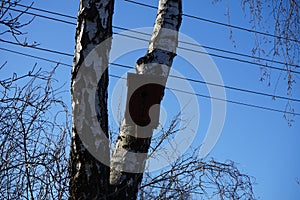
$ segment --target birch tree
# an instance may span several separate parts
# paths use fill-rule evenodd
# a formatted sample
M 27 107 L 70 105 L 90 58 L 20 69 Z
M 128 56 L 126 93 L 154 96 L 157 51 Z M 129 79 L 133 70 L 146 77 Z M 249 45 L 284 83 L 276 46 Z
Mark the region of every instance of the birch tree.
M 154 102 L 159 104 L 163 96 L 164 87 L 175 55 L 177 43 L 177 34 L 181 21 L 181 1 L 173 0 L 160 0 L 157 18 L 147 54 L 137 60 L 137 74 L 128 76 L 131 89 L 135 86 L 137 81 L 142 84 L 142 88 L 136 88 L 129 96 L 133 111 L 127 109 L 122 130 L 113 155 L 111 168 L 107 164 L 99 161 L 97 154 L 109 161 L 107 114 L 108 55 L 111 47 L 112 25 L 112 17 L 114 1 L 104 0 L 93 1 L 81 0 L 76 33 L 76 42 L 72 76 L 72 90 L 73 110 L 72 139 L 70 169 L 68 174 L 68 160 L 66 144 L 69 140 L 68 112 L 67 107 L 58 95 L 60 91 L 53 88 L 51 84 L 54 80 L 54 70 L 49 73 L 34 69 L 23 76 L 18 77 L 15 73 L 11 78 L 0 80 L 1 89 L 0 107 L 2 111 L 0 117 L 0 127 L 1 131 L 0 144 L 1 163 L 0 168 L 0 199 L 136 199 L 138 194 L 140 199 L 149 198 L 173 198 L 177 199 L 190 198 L 192 194 L 198 191 L 205 192 L 206 183 L 215 185 L 216 190 L 215 194 L 236 196 L 240 194 L 240 189 L 245 190 L 247 194 L 252 194 L 252 187 L 247 175 L 241 174 L 234 165 L 212 162 L 206 163 L 193 156 L 186 155 L 189 159 L 182 158 L 173 163 L 168 170 L 163 172 L 157 176 L 152 177 L 148 174 L 142 185 L 141 183 L 147 156 L 142 156 L 139 163 L 132 168 L 136 173 L 119 170 L 124 166 L 132 167 L 131 156 L 119 154 L 129 150 L 138 153 L 143 152 L 147 154 L 151 140 L 153 149 L 157 149 L 164 140 L 175 132 L 176 120 L 172 122 L 167 132 L 152 140 L 152 131 L 156 126 L 159 116 L 149 117 L 147 113 L 154 100 L 148 96 L 155 96 Z M 10 33 L 20 45 L 29 46 L 38 44 L 18 41 L 18 36 L 22 35 L 18 21 L 20 15 L 16 17 L 9 15 L 9 9 L 1 7 L 0 21 L 7 29 L 3 33 Z M 203 177 L 204 183 L 199 187 L 198 179 L 194 179 L 193 184 L 189 181 L 182 179 L 182 175 L 191 178 L 198 176 Z M 91 61 L 88 57 L 100 43 L 103 47 Z M 96 111 L 97 124 L 90 123 L 92 110 Z M 141 89 L 147 92 L 152 91 L 142 98 L 136 98 L 136 94 L 140 94 Z M 58 107 L 62 109 L 53 116 L 52 109 Z M 228 189 L 224 190 L 220 182 L 225 183 Z M 94 75 L 101 71 L 101 79 Z M 25 86 L 18 86 L 17 81 L 21 85 L 26 78 Z M 19 1 L 13 4 L 8 1 L 9 6 L 15 6 Z M 138 115 L 142 120 L 135 118 L 138 110 Z M 142 106 L 146 105 L 146 109 L 139 110 Z M 69 188 L 66 182 L 70 179 Z M 160 185 L 165 186 L 157 191 Z M 149 123 L 151 127 L 143 127 Z M 61 119 L 62 113 L 66 120 Z M 77 126 L 79 120 L 82 126 Z M 0 71 L 6 63 L 0 67 Z M 124 137 L 126 141 L 119 139 Z M 1 6 L 5 5 L 3 1 Z
M 132 84 L 137 84 L 137 87 L 132 87 L 137 90 L 130 95 L 127 95 L 127 105 L 122 125 L 111 161 L 110 183 L 114 188 L 114 195 L 116 199 L 121 199 L 126 196 L 130 199 L 135 199 L 138 192 L 138 188 L 142 179 L 148 150 L 150 146 L 153 129 L 156 128 L 156 124 L 149 124 L 154 121 L 157 121 L 159 116 L 152 116 L 149 122 L 147 119 L 149 110 L 152 105 L 153 98 L 157 98 L 156 103 L 159 103 L 163 96 L 164 85 L 166 81 L 174 58 L 176 54 L 176 49 L 178 42 L 178 33 L 182 18 L 182 4 L 181 0 L 160 0 L 156 19 L 152 35 L 146 55 L 138 59 L 136 63 L 136 73 L 139 75 L 133 75 L 126 77 L 129 79 L 128 86 L 128 92 Z M 130 106 L 140 108 L 139 110 L 133 111 Z M 155 82 L 160 84 L 150 84 L 151 80 Z M 138 122 L 138 120 L 145 118 L 146 120 Z M 144 81 L 150 79 L 149 83 Z M 142 98 L 138 98 L 142 95 Z M 143 111 L 143 107 L 146 107 Z
M 114 0 L 81 0 L 78 15 L 78 19 L 76 31 L 76 43 L 73 63 L 72 78 L 72 103 L 73 113 L 72 136 L 70 172 L 70 195 L 69 199 L 105 199 L 108 192 L 109 180 L 109 167 L 103 164 L 92 155 L 87 148 L 92 149 L 97 153 L 104 152 L 107 154 L 101 156 L 109 158 L 109 144 L 100 138 L 102 130 L 106 137 L 108 137 L 107 93 L 108 79 L 108 71 L 106 70 L 108 65 L 108 57 L 111 43 L 109 39 L 112 35 L 112 18 L 114 6 Z M 108 38 L 106 49 L 99 52 L 99 54 L 86 72 L 88 74 L 78 73 L 83 66 L 86 59 L 90 52 Z M 92 110 L 97 110 L 97 118 L 99 123 L 94 128 L 88 121 Z M 100 81 L 95 79 L 95 72 L 102 69 L 103 73 Z M 85 134 L 85 137 L 90 138 L 89 142 L 84 144 L 80 137 L 80 134 Z M 75 121 L 81 120 L 83 127 L 75 127 Z M 95 104 L 90 103 L 89 99 L 94 99 Z M 96 95 L 93 90 L 94 86 L 97 87 Z M 96 140 L 100 141 L 101 145 L 97 144 Z
M 196 176 L 198 170 L 203 169 L 201 177 L 214 177 L 215 181 L 210 183 L 216 185 L 217 193 L 224 197 L 223 189 L 219 187 L 218 181 L 224 181 L 228 178 L 233 189 L 228 190 L 231 196 L 237 194 L 236 188 L 243 190 L 252 195 L 251 182 L 247 175 L 240 174 L 234 165 L 226 165 L 222 168 L 220 163 L 206 165 L 196 157 L 191 157 L 187 160 L 182 161 L 178 160 L 171 168 L 159 177 L 154 177 L 152 181 L 148 179 L 142 187 L 141 185 L 152 137 L 153 131 L 157 126 L 159 118 L 159 107 L 155 107 L 151 116 L 151 111 L 153 104 L 159 104 L 163 97 L 165 86 L 173 60 L 176 55 L 179 28 L 181 24 L 182 0 L 160 0 L 154 28 L 146 55 L 138 59 L 136 63 L 136 74 L 128 74 L 128 92 L 124 118 L 110 163 L 104 163 L 97 159 L 98 154 L 106 160 L 110 160 L 108 139 L 107 112 L 108 56 L 111 46 L 112 27 L 113 1 L 103 0 L 94 1 L 82 0 L 80 4 L 76 34 L 76 44 L 72 75 L 72 99 L 73 113 L 70 182 L 70 194 L 69 199 L 137 199 L 139 193 L 141 199 L 152 196 L 147 192 L 152 193 L 151 187 L 155 187 L 160 183 L 169 185 L 156 195 L 151 194 L 159 198 L 167 197 L 182 198 L 188 198 L 193 191 L 190 187 L 184 187 L 179 193 L 169 192 L 170 185 L 181 185 L 183 180 L 179 177 L 184 173 L 184 166 L 191 166 L 191 175 Z M 97 111 L 97 125 L 90 121 L 94 114 L 93 110 Z M 170 126 L 168 136 L 175 132 L 172 128 L 177 126 Z M 104 47 L 93 53 L 100 43 Z M 96 77 L 100 70 L 102 74 L 100 81 Z M 89 60 L 88 54 L 94 54 L 93 61 Z M 245 176 L 245 184 L 238 181 Z M 192 188 L 196 188 L 198 184 L 196 179 Z M 163 134 L 159 145 L 166 137 Z M 165 179 L 166 173 L 169 180 Z

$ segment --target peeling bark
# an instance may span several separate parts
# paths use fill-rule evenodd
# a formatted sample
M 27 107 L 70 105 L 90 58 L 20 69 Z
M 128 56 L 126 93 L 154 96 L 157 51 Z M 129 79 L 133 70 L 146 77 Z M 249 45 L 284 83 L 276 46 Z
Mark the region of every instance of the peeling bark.
M 133 123 L 125 115 L 113 155 L 111 159 L 110 183 L 112 186 L 114 194 L 113 199 L 137 199 L 138 188 L 142 180 L 143 173 L 132 173 L 128 172 L 140 171 L 145 168 L 145 164 L 147 157 L 147 153 L 150 146 L 152 133 L 154 127 L 140 128 Z M 174 57 L 176 56 L 176 50 L 178 43 L 178 31 L 181 24 L 182 16 L 182 4 L 181 0 L 159 0 L 159 6 L 153 33 L 149 45 L 146 55 L 138 59 L 136 65 L 136 74 L 149 75 L 156 77 L 164 78 L 166 82 Z M 149 135 L 146 138 L 138 137 L 142 135 Z
M 83 144 L 79 134 L 84 134 L 92 140 L 89 143 L 89 148 L 93 148 L 97 152 L 106 152 L 106 156 L 109 160 L 109 147 L 108 143 L 103 141 L 99 135 L 100 126 L 108 139 L 107 93 L 108 79 L 108 71 L 106 70 L 108 65 L 108 56 L 111 46 L 111 41 L 107 42 L 104 50 L 98 53 L 97 61 L 92 63 L 89 71 L 85 74 L 80 74 L 80 68 L 91 51 L 101 43 L 112 36 L 112 18 L 114 6 L 114 0 L 81 0 L 78 15 L 78 19 L 75 38 L 76 42 L 73 64 L 71 89 L 72 95 L 73 120 L 72 129 L 72 136 L 70 168 L 70 194 L 69 199 L 107 199 L 109 180 L 109 167 L 98 161 L 87 149 L 87 144 Z M 87 123 L 85 115 L 91 113 L 89 109 L 96 109 L 99 124 L 93 125 Z M 91 130 L 84 128 L 92 126 L 97 127 L 92 131 L 83 131 L 79 133 L 74 121 L 80 120 L 83 126 L 80 130 Z M 99 70 L 104 71 L 99 83 L 95 76 L 95 70 Z M 91 91 L 91 84 L 98 84 L 96 94 Z M 90 102 L 97 102 L 94 106 Z

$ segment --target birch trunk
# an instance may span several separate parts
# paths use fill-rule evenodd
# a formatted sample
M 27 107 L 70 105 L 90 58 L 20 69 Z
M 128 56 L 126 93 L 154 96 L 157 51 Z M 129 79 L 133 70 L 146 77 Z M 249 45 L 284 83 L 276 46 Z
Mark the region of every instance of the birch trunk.
M 111 159 L 110 183 L 113 187 L 114 199 L 137 199 L 138 188 L 141 183 L 146 160 L 147 156 L 144 155 L 148 152 L 150 145 L 153 128 L 140 128 L 129 119 L 125 115 L 114 152 Z M 181 24 L 182 6 L 182 0 L 160 0 L 155 25 L 146 55 L 138 59 L 136 65 L 136 72 L 141 75 L 162 78 L 166 81 L 173 61 L 178 43 L 178 31 Z M 137 137 L 140 135 L 148 135 L 148 137 Z M 130 173 L 138 170 L 139 173 Z M 151 97 L 151 93 L 147 98 Z
M 108 138 L 107 91 L 108 81 L 108 71 L 106 70 L 108 65 L 108 56 L 111 46 L 111 41 L 106 42 L 106 49 L 100 53 L 90 68 L 90 71 L 86 74 L 81 74 L 79 69 L 89 54 L 95 47 L 108 38 L 112 37 L 112 18 L 114 6 L 114 0 L 81 0 L 78 15 L 76 34 L 75 41 L 76 39 L 75 53 L 73 63 L 71 91 L 72 93 L 72 106 L 73 110 L 72 117 L 72 136 L 70 168 L 70 182 L 69 189 L 70 194 L 69 199 L 105 199 L 108 193 L 109 179 L 109 168 L 100 162 L 87 150 L 86 145 L 82 141 L 79 134 L 84 134 L 92 140 L 102 140 L 99 136 L 100 127 Z M 84 121 L 90 112 L 86 111 L 90 109 L 97 109 L 98 131 L 84 131 L 78 132 L 78 128 L 73 121 L 80 120 L 87 126 L 91 126 L 88 121 Z M 96 142 L 91 142 L 89 148 L 93 148 L 97 152 L 105 152 L 106 156 L 109 160 L 109 147 L 107 142 L 98 141 L 98 146 Z M 99 69 L 104 72 L 100 81 L 95 79 L 94 75 L 95 71 Z M 92 84 L 98 84 L 96 95 L 89 86 Z M 95 99 L 95 105 L 90 105 L 89 99 Z M 77 112 L 79 109 L 80 113 Z

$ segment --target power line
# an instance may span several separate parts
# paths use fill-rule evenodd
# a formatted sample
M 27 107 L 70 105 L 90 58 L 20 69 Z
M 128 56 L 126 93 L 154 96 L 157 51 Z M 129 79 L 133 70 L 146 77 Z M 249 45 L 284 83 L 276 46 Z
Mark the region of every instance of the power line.
M 227 100 L 229 99 L 223 99 L 215 97 L 212 97 L 198 93 L 194 93 L 174 88 L 170 88 L 166 87 L 166 88 L 171 90 L 180 92 L 205 98 L 213 99 L 230 103 L 260 109 L 277 112 L 288 114 L 292 114 L 296 116 L 300 114 L 300 113 L 295 113 L 277 109 L 261 106 L 257 106 L 259 105 L 245 103 L 237 101 Z M 235 90 L 259 95 L 278 98 L 288 100 L 300 102 L 300 100 L 298 99 L 290 99 L 285 97 L 272 95 L 264 93 L 257 92 L 229 86 L 223 86 L 218 84 L 210 83 L 205 82 L 188 78 L 184 78 L 176 76 L 170 75 L 170 77 L 189 81 L 198 83 L 211 85 L 219 87 L 223 87 L 227 89 Z M 46 61 L 57 64 L 65 65 L 66 66 L 71 67 L 71 65 L 65 63 L 59 62 L 41 57 L 12 50 L 3 48 L 0 47 L 0 50 L 6 51 L 17 54 Z M 133 67 L 116 63 L 109 63 L 112 65 L 117 66 L 128 69 L 133 69 Z M 122 79 L 127 79 L 125 78 L 112 74 L 109 76 Z
M 47 13 L 55 15 L 60 16 L 67 18 L 74 19 L 76 20 L 78 18 L 70 15 L 68 15 L 64 14 L 53 11 L 51 11 L 35 7 L 31 6 L 27 6 L 19 3 L 13 3 L 13 5 L 18 5 L 16 6 L 22 7 L 28 9 L 30 9 L 38 11 Z M 8 1 L 7 3 L 9 3 Z
M 296 67 L 300 67 L 298 65 L 285 63 L 285 62 L 278 61 L 264 58 L 260 58 L 258 57 L 240 53 L 226 50 L 208 46 L 196 44 L 188 42 L 183 41 L 179 41 L 179 43 L 187 44 L 190 45 L 198 47 L 202 47 L 208 49 L 216 51 L 218 51 L 230 54 L 246 57 L 258 60 L 262 60 L 264 61 L 271 62 L 279 64 L 287 65 Z M 56 12 L 38 8 L 31 6 L 30 9 L 31 9 L 47 13 L 72 19 L 77 19 L 77 17 Z M 140 31 L 130 30 L 130 29 L 118 26 L 114 26 L 112 27 L 121 30 L 128 31 L 141 34 L 144 35 L 151 36 L 151 34 L 145 33 Z M 21 7 L 27 8 L 29 7 L 18 3 L 17 5 Z
M 191 49 L 179 46 L 178 49 L 180 49 L 196 53 L 204 54 L 207 55 L 220 58 L 243 63 L 254 65 L 266 68 L 282 71 L 288 71 L 292 73 L 299 74 L 300 74 L 300 72 L 294 70 L 290 70 L 278 67 L 272 66 L 265 64 L 258 63 L 250 61 L 237 58 L 233 57 L 226 56 L 210 53 L 198 50 Z M 118 35 L 130 38 L 135 39 L 142 41 L 149 42 L 149 40 L 140 38 L 138 37 L 128 35 L 120 33 L 117 33 Z
M 47 49 L 48 48 L 43 48 L 32 45 L 24 45 L 20 43 L 9 41 L 1 39 L 0 38 L 0 42 L 2 42 L 14 45 L 30 48 L 43 51 L 52 53 L 66 56 L 71 57 L 73 57 L 73 54 L 71 54 L 59 51 Z
M 244 31 L 258 34 L 275 38 L 280 39 L 288 40 L 291 41 L 295 42 L 300 43 L 300 41 L 299 41 L 296 39 L 287 38 L 272 34 L 264 32 L 258 31 L 257 31 L 239 26 L 233 25 L 228 24 L 205 18 L 204 18 L 189 14 L 184 14 L 183 12 L 182 16 L 183 16 L 194 19 L 207 22 L 210 23 L 215 24 L 232 28 Z M 131 0 L 124 0 L 124 1 L 138 5 L 154 9 L 157 9 L 157 7 L 151 5 L 138 2 Z
M 278 67 L 267 65 L 269 64 L 264 64 L 258 63 L 251 61 L 241 59 L 232 57 L 226 56 L 210 53 L 204 52 L 204 51 L 188 49 L 188 48 L 179 47 L 177 48 L 192 52 L 203 54 L 209 55 L 211 56 L 220 58 L 230 60 L 239 62 L 249 64 L 258 66 L 271 69 L 282 71 L 288 71 L 296 74 L 300 74 L 300 72 L 294 70 L 290 70 Z
M 178 42 L 180 43 L 189 45 L 202 48 L 208 49 L 225 53 L 235 55 L 249 58 L 259 60 L 275 63 L 280 64 L 287 66 L 287 65 L 295 67 L 299 67 L 299 65 L 293 64 L 289 64 L 285 62 L 274 60 L 269 59 L 265 58 L 262 58 L 251 55 L 240 53 L 223 49 L 218 48 L 204 45 L 197 44 L 189 42 L 179 40 Z M 151 36 L 151 34 L 139 31 L 127 29 L 122 27 L 117 26 L 113 26 L 113 28 L 121 30 L 129 31 L 130 32 L 137 33 L 142 35 Z
M 61 62 L 56 61 L 49 59 L 44 58 L 39 56 L 31 55 L 33 54 L 28 54 L 17 51 L 4 48 L 0 47 L 0 50 L 10 52 L 15 54 L 22 55 L 28 57 L 37 59 L 49 62 L 56 64 L 63 65 L 63 66 L 72 67 L 72 65 Z
M 267 61 L 268 62 L 280 64 L 287 66 L 292 66 L 298 68 L 299 68 L 299 65 L 293 64 L 289 64 L 281 61 L 273 60 L 265 58 L 261 58 L 256 56 L 240 53 L 223 49 L 218 48 L 214 47 L 207 46 L 205 45 L 201 45 L 188 42 L 183 41 L 179 41 L 179 43 L 187 44 L 193 46 L 200 47 L 200 48 L 202 47 L 206 49 L 208 49 L 225 53 L 234 55 L 241 56 L 257 60 Z
M 7 7 L 3 6 L 3 8 L 11 10 L 17 12 L 19 12 L 30 15 L 37 17 L 44 18 L 46 19 L 60 22 L 73 25 L 76 25 L 76 23 L 67 21 L 65 20 L 58 19 L 56 18 L 50 17 L 43 15 L 38 14 L 27 11 L 24 11 L 17 9 L 9 7 Z
M 287 66 L 299 67 L 300 66 L 292 63 L 289 64 L 284 62 L 263 58 L 258 57 L 241 53 L 231 51 L 209 46 L 201 45 L 183 41 L 179 41 L 179 43 L 191 45 L 192 46 L 201 47 L 212 50 L 230 54 L 241 56 L 254 59 L 259 60 L 280 64 Z M 76 19 L 76 17 L 71 16 L 52 11 L 47 10 L 34 7 L 31 6 L 30 9 L 31 9 L 47 13 L 72 19 Z M 67 24 L 76 25 L 76 23 L 63 20 L 46 16 L 42 15 L 38 15 L 34 13 L 26 11 L 24 13 L 35 16 L 48 19 L 48 20 L 52 20 L 62 22 Z M 139 31 L 137 31 L 122 27 L 118 26 L 113 26 L 113 28 L 121 30 L 127 31 L 144 35 L 151 36 L 151 34 L 146 33 Z M 21 7 L 27 8 L 29 7 L 21 4 L 16 4 Z M 16 9 L 12 9 L 15 11 L 19 12 L 23 12 L 23 11 Z M 264 66 L 266 65 L 261 64 Z
M 255 91 L 245 89 L 229 86 L 220 85 L 220 84 L 211 83 L 190 78 L 186 77 L 181 77 L 173 75 L 168 76 L 170 77 L 183 80 L 188 80 L 188 81 L 197 83 L 201 84 L 205 84 L 218 87 L 223 87 L 227 89 L 243 92 L 253 94 L 264 96 L 271 97 L 275 99 L 280 99 L 293 101 L 298 102 L 300 102 L 300 100 L 298 99 L 292 98 L 276 95 L 269 94 Z M 0 51 L 1 50 L 17 54 L 25 56 L 42 60 L 54 63 L 56 64 L 60 64 L 64 66 L 72 67 L 72 65 L 61 62 L 53 61 L 55 60 L 46 59 L 42 57 L 31 55 L 33 54 L 28 54 L 0 47 Z M 117 66 L 123 68 L 129 69 L 133 69 L 135 68 L 127 65 L 115 63 L 109 63 L 112 65 Z
M 253 59 L 265 61 L 280 64 L 287 66 L 299 67 L 299 65 L 285 63 L 285 62 L 278 61 L 264 58 L 260 58 L 258 57 L 240 53 L 235 52 L 217 48 L 203 45 L 195 44 L 188 42 L 183 41 L 179 41 L 179 43 L 186 44 L 193 46 L 200 47 L 229 54 L 241 56 Z M 228 56 L 222 56 L 217 54 L 207 53 L 202 51 L 190 49 L 191 48 L 179 47 L 181 46 L 177 47 L 185 50 L 203 54 L 207 54 L 212 56 L 236 61 L 259 66 L 282 71 L 282 70 L 286 71 L 290 71 L 296 73 L 300 73 L 295 71 L 267 65 L 268 64 L 263 64 L 236 58 Z M 34 13 L 28 11 L 24 11 L 12 8 L 7 8 L 17 12 L 21 12 L 38 17 L 44 18 L 46 19 L 60 22 L 73 25 L 76 25 L 76 23 L 63 20 Z M 56 15 L 73 19 L 76 19 L 76 17 L 55 12 L 33 7 L 30 7 L 32 9 Z M 113 28 L 121 30 L 127 31 L 144 35 L 151 36 L 151 34 L 146 33 L 139 31 L 131 30 L 123 27 L 117 26 L 113 26 Z M 22 7 L 28 8 L 29 7 L 24 5 L 20 4 L 16 4 Z M 136 39 L 142 39 L 137 37 L 136 37 Z
M 240 90 L 240 91 L 263 95 L 277 98 L 295 101 L 300 101 L 297 99 L 291 99 L 286 97 L 276 96 L 273 95 L 256 92 L 241 89 L 228 86 L 225 86 L 225 88 L 230 89 Z M 39 50 L 41 50 L 53 53 L 57 53 L 63 55 L 69 56 L 73 56 L 73 54 L 69 54 L 57 51 L 49 50 L 50 49 L 41 48 L 34 46 L 24 46 L 26 47 L 30 47 Z M 60 13 L 49 11 L 42 9 L 30 7 L 32 9 L 57 15 L 69 18 L 76 19 L 76 17 L 73 17 L 69 15 L 65 15 Z M 34 13 L 26 12 L 26 14 L 30 14 L 35 16 L 42 17 L 48 19 L 66 23 L 75 25 L 75 23 L 72 23 L 67 21 L 49 17 L 41 15 L 38 15 Z M 115 26 L 114 28 L 120 29 L 121 30 L 125 30 L 145 35 L 149 36 L 150 34 L 132 30 L 126 28 Z M 199 45 L 182 41 L 178 41 L 184 44 L 187 44 L 195 46 L 202 47 Z M 137 39 L 142 40 L 148 42 L 148 40 L 140 39 L 142 38 L 132 37 L 128 35 L 120 34 L 120 35 Z M 200 53 L 208 53 L 200 51 L 185 48 L 181 48 L 189 51 L 193 50 L 192 51 Z M 239 55 L 239 53 L 234 52 L 230 52 L 226 50 L 221 50 L 222 51 L 226 53 L 229 53 Z M 211 47 L 203 47 L 214 50 L 219 50 L 220 52 L 220 49 L 215 48 Z M 0 41 L 5 42 L 12 44 L 16 44 L 15 43 L 7 41 L 1 40 Z M 199 82 L 199 81 L 191 79 L 189 79 L 190 81 L 195 82 Z M 28 8 L 29 7 L 25 6 L 18 4 L 19 6 Z M 71 66 L 71 65 L 60 63 L 63 65 Z M 276 61 L 281 64 L 287 64 L 285 63 Z M 274 69 L 282 70 L 284 70 L 280 68 L 276 68 Z M 24 12 L 19 10 L 18 10 L 14 9 L 15 11 Z M 244 54 L 240 56 L 250 56 L 248 55 L 244 55 Z M 218 55 L 211 55 L 214 56 L 220 56 Z M 23 46 L 25 45 L 19 44 L 17 44 Z M 232 58 L 230 57 L 224 57 L 227 58 Z M 48 60 L 43 59 L 47 62 Z M 291 72 L 298 73 L 294 71 L 293 71 Z M 204 83 L 206 84 L 210 84 L 210 83 Z M 256 64 L 257 66 L 257 63 L 253 63 Z M 36 55 L 35 58 L 37 58 Z M 213 84 L 211 84 L 211 85 L 215 85 Z M 241 60 L 236 60 L 239 61 Z
M 265 96 L 266 96 L 279 99 L 295 101 L 296 102 L 300 102 L 300 100 L 298 99 L 281 96 L 263 93 L 261 92 L 253 91 L 245 89 L 238 88 L 236 87 L 219 85 L 214 83 L 210 83 L 190 78 L 184 78 L 176 76 L 170 75 L 170 77 L 186 80 L 197 83 L 206 84 L 214 86 L 223 87 L 227 89 L 239 91 L 249 93 Z M 30 57 L 35 58 L 42 60 L 47 61 L 54 63 L 58 63 L 62 65 L 72 67 L 72 65 L 67 64 L 50 60 L 40 57 L 15 51 L 2 48 L 0 48 L 2 50 L 11 52 Z M 29 47 L 34 48 L 38 50 L 54 53 L 62 55 L 66 55 L 72 57 L 73 57 L 73 55 L 65 53 L 59 51 L 55 51 L 43 48 L 38 48 L 29 46 Z M 115 63 L 111 63 L 109 64 L 113 65 L 129 69 L 133 69 L 133 67 Z M 6 42 L 10 44 L 12 44 L 22 46 L 24 46 L 20 44 L 15 42 L 4 41 Z M 0 39 L 0 42 L 4 40 L 2 40 Z
M 224 59 L 240 62 L 244 63 L 258 66 L 276 70 L 283 71 L 288 71 L 295 74 L 300 74 L 300 72 L 277 67 L 273 66 L 265 65 L 260 63 L 256 63 L 251 61 L 244 60 L 237 58 L 215 54 L 204 52 L 205 51 L 195 50 L 191 49 L 182 47 L 178 47 L 178 49 L 180 49 L 196 53 L 205 54 L 203 55 L 208 55 Z M 0 42 L 3 42 L 15 45 L 18 45 L 35 49 L 46 51 L 53 53 L 60 54 L 60 55 L 73 56 L 73 54 L 66 53 L 48 49 L 43 48 L 35 46 L 29 45 L 23 45 L 19 43 L 0 39 Z M 130 38 L 142 41 L 149 42 L 149 40 L 137 37 L 124 34 L 120 33 L 113 33 L 121 36 Z
M 250 104 L 237 101 L 227 100 L 229 99 L 223 99 L 215 97 L 210 97 L 212 96 L 205 95 L 198 93 L 189 92 L 184 90 L 176 89 L 177 88 L 164 87 L 167 89 L 180 92 L 183 93 L 191 95 L 193 95 L 204 98 L 212 99 L 225 102 L 248 107 L 260 109 L 270 111 L 286 114 L 290 114 L 296 116 L 300 116 L 300 113 L 296 113 L 283 110 L 275 109 L 267 107 L 259 106 L 254 104 Z M 114 75 L 112 73 L 111 77 L 121 79 L 126 80 L 126 78 L 120 76 Z
M 244 89 L 236 87 L 223 85 L 212 83 L 207 82 L 194 79 L 190 78 L 181 77 L 173 75 L 170 75 L 170 77 L 171 77 L 184 80 L 188 80 L 188 81 L 202 84 L 214 86 L 219 87 L 224 87 L 224 88 L 237 91 L 247 93 L 259 95 L 273 98 L 274 99 L 280 99 L 293 101 L 298 102 L 300 102 L 300 99 L 291 98 L 277 95 L 274 95 L 266 93 L 254 91 L 252 90 Z
M 300 102 L 300 99 L 291 98 L 282 96 L 269 94 L 267 93 L 259 92 L 251 90 L 244 89 L 231 86 L 221 85 L 219 84 L 202 81 L 186 77 L 181 77 L 174 75 L 169 75 L 169 77 L 177 79 L 185 80 L 189 80 L 188 81 L 201 84 L 214 86 L 219 87 L 223 87 L 226 89 L 234 90 L 236 91 L 253 94 L 269 97 L 271 97 L 274 99 L 280 99 L 293 101 L 298 102 Z M 133 67 L 116 63 L 109 63 L 112 65 L 128 69 L 136 69 Z
M 184 16 L 197 19 L 202 21 L 206 21 L 211 23 L 218 24 L 223 26 L 227 26 L 229 27 L 238 29 L 246 31 L 260 34 L 277 38 L 285 39 L 297 42 L 300 43 L 298 42 L 300 41 L 287 38 L 284 38 L 280 36 L 274 35 L 267 33 L 263 32 L 255 31 L 254 30 L 238 26 L 226 24 L 224 23 L 200 17 L 188 14 L 183 14 L 183 16 Z M 77 19 L 77 17 L 56 12 L 43 9 L 31 6 L 27 6 L 19 3 L 15 3 L 13 4 L 21 7 L 39 11 L 51 14 L 68 18 L 73 19 Z M 148 7 L 153 9 L 157 9 L 157 7 L 151 5 L 138 2 L 131 0 L 123 0 L 131 3 L 136 4 L 141 6 Z M 5 3 L 9 3 L 11 2 L 7 2 Z
M 209 95 L 204 95 L 197 93 L 188 92 L 186 91 L 173 88 L 168 88 L 168 89 L 184 93 L 198 96 L 200 97 L 212 99 L 221 101 L 238 105 L 240 105 L 248 107 L 260 109 L 270 111 L 277 112 L 285 114 L 291 114 L 296 116 L 300 116 L 300 113 L 295 113 L 283 110 L 275 109 L 267 107 L 260 106 L 253 104 L 245 103 L 237 101 L 227 100 L 229 99 L 223 99 L 215 97 L 207 96 Z
M 266 96 L 271 97 L 288 100 L 296 101 L 300 102 L 300 100 L 296 99 L 290 99 L 286 97 L 276 96 L 270 94 L 260 93 L 248 90 L 240 89 L 241 88 L 236 88 L 229 86 L 225 86 L 212 83 L 208 83 L 203 81 L 195 80 L 196 79 L 178 77 L 178 76 L 171 75 L 169 76 L 175 78 L 179 79 L 186 80 L 193 82 L 202 84 L 206 84 L 214 86 L 223 87 L 228 89 L 241 91 L 250 93 L 263 95 Z M 0 46 L 0 50 L 6 51 L 17 54 L 25 56 L 42 60 L 50 62 L 57 64 L 60 64 L 65 66 L 72 67 L 72 65 L 66 64 L 61 62 L 53 61 L 55 60 L 46 59 L 42 57 L 36 56 L 29 54 L 24 53 L 8 49 L 2 48 Z M 134 69 L 134 67 L 129 66 L 116 63 L 109 63 L 112 65 L 117 66 L 123 68 L 130 69 Z
M 77 20 L 77 17 L 76 17 L 69 15 L 64 14 L 53 11 L 51 11 L 35 7 L 31 6 L 30 7 L 19 3 L 15 4 L 13 4 L 22 7 L 28 9 L 26 8 L 39 11 L 46 13 L 47 13 L 59 16 L 75 20 Z M 142 32 L 136 31 L 126 28 L 118 26 L 114 26 L 112 27 L 121 30 L 128 31 L 132 32 L 146 35 L 150 35 L 151 37 L 151 34 L 144 33 Z M 35 13 L 29 12 L 28 12 L 25 14 L 35 15 Z M 66 21 L 67 22 L 62 21 L 60 21 L 69 24 L 72 22 Z M 49 20 L 53 20 L 57 21 L 56 18 L 52 18 Z M 14 11 L 21 12 L 21 10 L 14 9 L 16 10 Z M 42 15 L 38 17 L 45 18 Z M 76 25 L 75 23 L 72 25 Z

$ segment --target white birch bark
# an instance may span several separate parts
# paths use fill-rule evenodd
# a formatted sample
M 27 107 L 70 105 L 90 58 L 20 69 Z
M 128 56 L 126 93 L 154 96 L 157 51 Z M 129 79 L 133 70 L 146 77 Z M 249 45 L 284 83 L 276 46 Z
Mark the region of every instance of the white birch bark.
M 126 197 L 126 199 L 136 199 L 137 192 L 142 179 L 143 173 L 129 173 L 132 172 L 140 172 L 145 166 L 145 162 L 147 158 L 147 153 L 150 145 L 153 128 L 138 128 L 135 124 L 129 123 L 129 120 L 125 117 L 123 121 L 121 129 L 111 161 L 110 183 L 115 187 L 115 199 L 121 199 Z M 178 31 L 181 24 L 182 6 L 181 0 L 160 0 L 155 25 L 146 55 L 138 59 L 136 65 L 136 70 L 137 74 L 150 75 L 167 79 L 171 67 L 178 43 Z M 142 138 L 134 137 L 134 135 L 140 135 L 147 135 L 150 137 Z M 144 133 L 139 133 L 141 131 Z
M 107 68 L 108 66 L 108 55 L 110 50 L 111 42 L 106 42 L 106 47 L 98 56 L 91 65 L 84 75 L 80 69 L 84 62 L 88 62 L 86 59 L 90 52 L 98 46 L 99 44 L 112 36 L 112 20 L 114 0 L 81 0 L 78 15 L 78 19 L 76 33 L 76 43 L 73 63 L 71 91 L 72 91 L 72 106 L 73 110 L 72 117 L 72 138 L 71 151 L 70 174 L 70 194 L 69 199 L 105 199 L 108 193 L 109 179 L 109 168 L 100 162 L 90 154 L 87 148 L 91 148 L 96 152 L 105 152 L 106 156 L 109 160 L 109 147 L 107 142 L 102 142 L 99 133 L 101 128 L 108 138 L 107 94 L 108 78 Z M 90 109 L 96 109 L 99 124 L 92 124 L 87 120 L 91 116 L 85 116 L 91 113 Z M 83 144 L 79 134 L 85 134 L 85 138 L 90 138 L 91 142 Z M 97 70 L 104 71 L 103 75 L 100 81 L 94 76 Z M 91 85 L 96 85 L 97 89 L 96 94 Z M 82 127 L 77 127 L 77 121 L 81 121 Z

